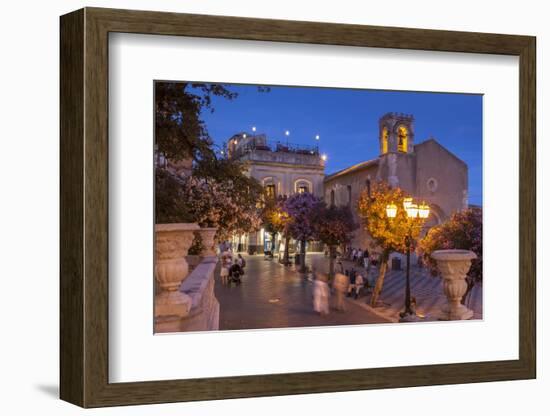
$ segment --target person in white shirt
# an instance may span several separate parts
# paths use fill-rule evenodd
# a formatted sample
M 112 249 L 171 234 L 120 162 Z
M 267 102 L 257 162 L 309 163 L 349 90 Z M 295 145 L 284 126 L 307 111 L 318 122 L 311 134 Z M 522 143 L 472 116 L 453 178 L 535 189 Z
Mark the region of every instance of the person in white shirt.
M 354 286 L 355 294 L 355 299 L 357 299 L 359 295 L 359 293 L 364 284 L 364 280 L 361 274 L 357 274 L 355 280 L 355 288 Z
M 327 277 L 324 273 L 314 272 L 315 279 L 313 285 L 313 310 L 321 315 L 327 315 L 329 312 L 329 297 L 330 293 L 327 281 Z

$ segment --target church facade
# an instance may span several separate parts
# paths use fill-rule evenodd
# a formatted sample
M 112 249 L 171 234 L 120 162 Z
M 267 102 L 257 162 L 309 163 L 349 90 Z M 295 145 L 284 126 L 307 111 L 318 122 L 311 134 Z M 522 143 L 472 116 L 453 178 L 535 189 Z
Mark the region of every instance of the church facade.
M 415 145 L 414 116 L 398 113 L 387 113 L 379 119 L 379 156 L 329 175 L 324 178 L 324 197 L 327 204 L 348 205 L 352 208 L 356 223 L 361 224 L 356 208 L 361 192 L 368 190 L 377 181 L 384 181 L 395 187 L 399 187 L 418 201 L 423 201 L 430 205 L 430 216 L 425 227 L 434 226 L 446 220 L 452 213 L 468 208 L 468 168 L 465 162 L 452 153 L 432 137 Z M 351 246 L 365 248 L 370 246 L 371 240 L 367 232 L 362 226 L 355 232 Z

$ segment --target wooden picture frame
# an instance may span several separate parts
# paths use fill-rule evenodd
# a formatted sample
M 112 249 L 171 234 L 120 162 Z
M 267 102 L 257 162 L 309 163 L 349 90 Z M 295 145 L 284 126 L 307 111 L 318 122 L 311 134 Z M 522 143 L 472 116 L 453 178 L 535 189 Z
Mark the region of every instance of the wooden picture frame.
M 535 65 L 536 42 L 535 37 L 337 24 L 92 8 L 86 8 L 62 16 L 60 22 L 61 180 L 60 309 L 60 395 L 62 399 L 83 407 L 93 407 L 342 391 L 536 378 L 536 277 L 535 272 L 536 256 L 536 156 L 535 143 L 536 113 Z M 355 46 L 510 55 L 519 56 L 520 75 L 519 108 L 520 131 L 519 156 L 520 163 L 519 257 L 519 359 L 515 360 L 348 370 L 124 383 L 109 383 L 108 372 L 108 53 L 108 35 L 112 32 Z

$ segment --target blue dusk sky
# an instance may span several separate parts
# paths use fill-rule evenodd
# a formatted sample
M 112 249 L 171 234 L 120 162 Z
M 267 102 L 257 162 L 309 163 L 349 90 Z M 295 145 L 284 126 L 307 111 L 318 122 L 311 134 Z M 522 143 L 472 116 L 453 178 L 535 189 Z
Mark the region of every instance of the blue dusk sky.
M 467 164 L 469 169 L 469 203 L 481 205 L 482 201 L 482 95 L 443 93 L 389 91 L 349 89 L 271 86 L 270 92 L 259 92 L 256 85 L 245 85 L 225 84 L 230 90 L 238 93 L 238 97 L 231 101 L 217 97 L 213 99 L 214 113 L 203 112 L 202 117 L 211 136 L 217 145 L 222 146 L 232 135 L 243 131 L 251 133 L 252 125 L 257 127 L 256 133 L 264 133 L 270 141 L 287 141 L 294 144 L 318 145 L 321 152 L 327 155 L 325 174 L 330 174 L 360 162 L 376 158 L 379 154 L 378 131 L 378 119 L 387 112 L 397 112 L 411 114 L 415 116 L 415 145 L 432 136 Z M 284 135 L 285 130 L 291 131 L 288 138 Z M 314 139 L 316 135 L 320 136 L 319 140 Z

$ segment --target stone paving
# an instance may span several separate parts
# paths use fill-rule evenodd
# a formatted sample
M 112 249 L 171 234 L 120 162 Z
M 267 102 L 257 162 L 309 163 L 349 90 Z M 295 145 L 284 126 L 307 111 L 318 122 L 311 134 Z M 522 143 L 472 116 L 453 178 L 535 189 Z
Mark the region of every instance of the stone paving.
M 431 276 L 426 269 L 411 265 L 410 279 L 411 283 L 411 296 L 415 297 L 417 302 L 417 314 L 427 320 L 437 320 L 441 308 L 447 301 L 442 289 L 442 280 L 438 277 Z M 360 303 L 381 317 L 393 322 L 398 322 L 399 314 L 404 308 L 405 288 L 406 283 L 405 270 L 399 270 L 395 271 L 388 268 L 377 307 L 373 309 L 370 305 L 370 293 L 361 297 L 357 300 L 349 299 L 351 303 Z M 473 319 L 482 319 L 482 285 L 478 284 L 473 288 L 466 304 L 474 313 Z M 310 268 L 313 264 L 318 268 L 328 271 L 328 260 L 321 254 L 313 253 L 305 257 Z M 364 276 L 366 275 L 365 269 L 349 261 L 343 261 L 344 270 L 354 268 Z M 378 276 L 379 269 L 371 266 L 369 277 L 375 281 Z
M 216 272 L 215 294 L 220 304 L 220 315 L 219 330 L 298 327 L 365 324 L 387 322 L 388 320 L 374 313 L 360 304 L 348 302 L 346 312 L 340 312 L 333 309 L 325 316 L 320 316 L 313 311 L 312 300 L 312 282 L 296 272 L 294 266 L 282 266 L 276 259 L 264 260 L 263 256 L 245 256 L 246 262 L 246 272 L 242 279 L 242 285 L 222 285 L 219 276 L 220 266 L 218 265 Z

